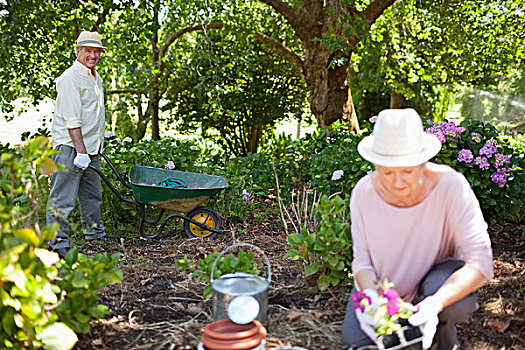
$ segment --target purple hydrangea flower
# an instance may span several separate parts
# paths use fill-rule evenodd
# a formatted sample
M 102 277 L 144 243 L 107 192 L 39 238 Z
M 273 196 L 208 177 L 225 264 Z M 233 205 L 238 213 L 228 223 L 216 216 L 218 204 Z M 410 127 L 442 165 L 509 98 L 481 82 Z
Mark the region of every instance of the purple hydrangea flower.
M 510 156 L 497 153 L 495 155 L 495 164 L 496 168 L 499 168 L 504 164 L 510 163 Z
M 478 166 L 480 169 L 485 170 L 489 168 L 490 167 L 490 163 L 489 163 L 487 158 L 485 157 L 479 156 L 474 159 L 474 164 Z
M 488 140 L 487 143 L 487 144 L 497 147 L 499 146 L 496 140 L 492 138 L 493 139 Z
M 507 179 L 508 175 L 505 169 L 498 169 L 497 172 L 493 173 L 491 176 L 491 180 L 497 184 L 500 188 L 504 187 L 507 182 Z
M 427 119 L 426 122 L 427 125 L 433 125 L 433 121 L 431 119 Z
M 494 153 L 496 153 L 497 149 L 496 146 L 493 145 L 488 142 L 480 149 L 479 154 L 480 155 L 484 155 L 488 157 L 489 158 L 491 158 Z
M 353 309 L 356 310 L 358 309 L 362 311 L 360 312 L 364 312 L 365 308 L 365 306 L 361 304 L 361 301 L 365 299 L 369 300 L 368 301 L 368 305 L 372 304 L 371 303 L 371 299 L 365 293 L 361 292 L 358 292 L 352 295 Z
M 481 134 L 480 134 L 476 132 L 472 132 L 471 134 L 471 138 L 477 143 L 480 143 L 481 142 L 481 138 L 482 138 Z
M 472 151 L 471 151 L 467 149 L 462 149 L 459 153 L 457 159 L 460 162 L 471 163 L 474 157 Z

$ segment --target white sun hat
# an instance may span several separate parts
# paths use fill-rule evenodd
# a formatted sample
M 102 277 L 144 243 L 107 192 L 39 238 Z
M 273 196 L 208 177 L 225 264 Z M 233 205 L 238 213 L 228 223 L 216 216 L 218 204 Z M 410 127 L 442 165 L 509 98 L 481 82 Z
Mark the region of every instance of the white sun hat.
M 74 45 L 75 47 L 79 47 L 83 46 L 99 48 L 104 49 L 106 49 L 106 47 L 102 46 L 101 39 L 101 37 L 99 33 L 95 31 L 93 32 L 86 31 L 82 31 L 79 36 L 78 35 L 77 41 Z
M 415 110 L 411 109 L 389 109 L 381 111 L 378 115 L 372 134 L 364 138 L 358 145 L 358 151 L 363 158 L 376 165 L 391 167 L 405 167 L 416 166 L 424 163 L 436 155 L 441 150 L 441 141 L 434 135 L 424 132 L 422 122 L 419 115 Z

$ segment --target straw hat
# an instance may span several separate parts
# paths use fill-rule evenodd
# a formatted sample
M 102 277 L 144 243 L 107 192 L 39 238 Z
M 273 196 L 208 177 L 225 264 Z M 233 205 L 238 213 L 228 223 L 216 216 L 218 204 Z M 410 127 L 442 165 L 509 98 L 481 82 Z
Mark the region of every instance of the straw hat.
M 95 31 L 95 32 L 82 31 L 79 36 L 78 35 L 77 42 L 73 45 L 76 47 L 86 46 L 91 47 L 106 49 L 106 47 L 102 46 L 101 39 L 101 37 L 99 33 Z
M 388 109 L 380 112 L 376 121 L 373 132 L 370 136 L 365 137 L 358 145 L 358 151 L 362 157 L 374 164 L 389 167 L 405 167 L 416 166 L 426 162 L 438 153 L 441 148 L 441 141 L 434 135 L 424 132 L 422 122 L 418 113 L 413 109 Z

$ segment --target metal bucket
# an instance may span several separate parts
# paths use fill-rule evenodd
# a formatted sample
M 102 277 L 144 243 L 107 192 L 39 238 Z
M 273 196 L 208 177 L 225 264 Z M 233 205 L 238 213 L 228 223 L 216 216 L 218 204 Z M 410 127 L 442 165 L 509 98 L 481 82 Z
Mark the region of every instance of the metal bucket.
M 267 257 L 262 250 L 253 244 L 245 243 L 238 243 L 228 247 L 217 257 L 212 266 L 210 280 L 211 280 L 213 301 L 212 308 L 212 316 L 215 321 L 226 319 L 231 319 L 228 315 L 228 310 L 230 302 L 239 296 L 256 298 L 259 308 L 257 315 L 255 319 L 262 323 L 266 327 L 267 321 L 268 299 L 268 288 L 271 282 L 271 272 L 270 263 Z M 242 272 L 238 272 L 224 275 L 214 280 L 214 272 L 216 265 L 221 257 L 229 250 L 239 246 L 246 246 L 256 250 L 262 255 L 268 267 L 267 274 L 267 279 L 262 277 Z

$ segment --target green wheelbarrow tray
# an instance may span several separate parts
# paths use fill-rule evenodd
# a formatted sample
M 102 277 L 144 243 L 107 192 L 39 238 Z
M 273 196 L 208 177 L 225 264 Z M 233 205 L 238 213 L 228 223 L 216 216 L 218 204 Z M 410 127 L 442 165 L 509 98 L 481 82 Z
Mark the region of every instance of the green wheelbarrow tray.
M 127 198 L 120 193 L 106 176 L 98 169 L 89 164 L 88 171 L 95 171 L 117 197 L 124 202 L 138 206 L 140 210 L 139 233 L 146 238 L 156 238 L 163 230 L 169 220 L 176 218 L 184 220 L 184 229 L 189 237 L 212 238 L 218 233 L 222 232 L 220 218 L 214 210 L 199 205 L 230 186 L 225 179 L 219 176 L 141 166 L 133 166 L 128 173 L 129 182 L 125 180 L 105 154 L 98 153 L 106 162 L 121 183 L 127 188 L 132 190 L 133 199 Z M 158 184 L 163 181 L 172 178 L 179 178 L 187 185 L 183 188 L 175 187 L 166 187 Z M 154 206 L 162 209 L 155 220 L 146 220 L 146 206 Z M 156 225 L 160 223 L 155 233 L 145 233 L 144 228 L 148 225 Z M 178 212 L 170 214 L 163 218 L 164 210 L 170 210 Z
M 135 201 L 142 204 L 151 205 L 164 209 L 172 210 L 186 213 L 191 211 L 224 189 L 228 188 L 228 184 L 225 178 L 219 176 L 149 167 L 143 166 L 133 166 L 130 170 L 128 175 Z M 187 184 L 187 188 L 179 188 L 161 187 L 157 185 L 160 181 L 170 177 L 174 177 L 184 180 Z

